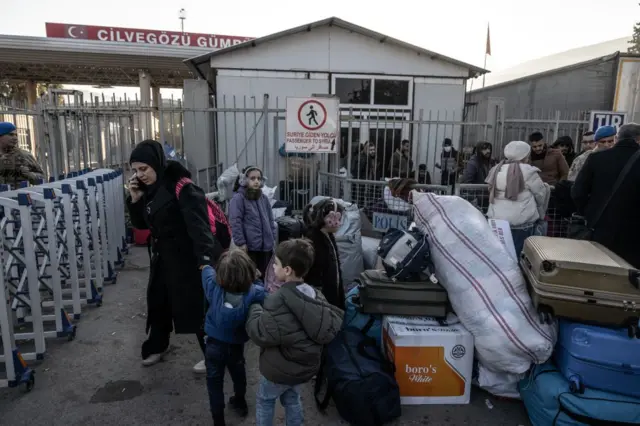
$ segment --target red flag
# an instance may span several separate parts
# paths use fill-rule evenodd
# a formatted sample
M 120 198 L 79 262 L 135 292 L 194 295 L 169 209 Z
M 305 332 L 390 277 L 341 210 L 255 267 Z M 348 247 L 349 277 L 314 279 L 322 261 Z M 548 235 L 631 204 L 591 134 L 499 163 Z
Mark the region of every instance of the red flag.
M 490 34 L 489 23 L 487 27 L 486 46 L 486 50 L 485 55 L 491 55 L 491 47 Z

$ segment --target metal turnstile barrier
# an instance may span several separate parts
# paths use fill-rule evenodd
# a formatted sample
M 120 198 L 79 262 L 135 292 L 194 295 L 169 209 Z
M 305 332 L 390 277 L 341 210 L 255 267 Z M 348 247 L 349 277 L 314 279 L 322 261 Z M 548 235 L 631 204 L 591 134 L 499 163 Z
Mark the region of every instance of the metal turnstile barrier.
M 6 379 L 0 379 L 0 387 L 24 385 L 29 391 L 35 383 L 34 373 L 25 361 L 42 359 L 45 355 L 47 339 L 64 338 L 74 340 L 77 328 L 76 322 L 88 305 L 101 306 L 104 285 L 117 283 L 116 269 L 124 264 L 124 257 L 128 251 L 125 234 L 124 203 L 124 184 L 122 172 L 109 169 L 75 172 L 59 179 L 33 186 L 23 183 L 16 190 L 0 184 L 0 294 L 5 296 L 0 305 L 0 329 L 1 341 L 0 361 L 5 365 Z

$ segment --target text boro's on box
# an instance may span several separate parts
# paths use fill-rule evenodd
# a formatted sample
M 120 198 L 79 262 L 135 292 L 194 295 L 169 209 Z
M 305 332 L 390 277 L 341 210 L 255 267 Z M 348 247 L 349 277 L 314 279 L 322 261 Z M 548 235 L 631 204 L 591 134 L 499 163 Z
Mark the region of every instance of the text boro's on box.
M 297 152 L 302 153 L 337 153 L 339 146 L 339 100 L 335 98 L 298 98 L 288 97 L 286 104 L 286 116 L 285 125 L 286 129 L 285 140 L 285 151 L 291 153 Z
M 385 352 L 389 360 L 395 364 L 396 370 L 395 376 L 400 388 L 401 402 L 406 405 L 437 404 L 469 404 L 474 354 L 474 338 L 460 323 L 442 326 L 432 318 L 385 316 L 383 322 L 383 343 Z

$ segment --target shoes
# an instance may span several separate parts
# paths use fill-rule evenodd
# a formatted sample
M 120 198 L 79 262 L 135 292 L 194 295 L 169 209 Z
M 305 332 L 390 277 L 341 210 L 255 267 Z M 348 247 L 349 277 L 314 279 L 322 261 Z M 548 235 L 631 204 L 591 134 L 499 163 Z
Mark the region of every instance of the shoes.
M 215 415 L 213 416 L 213 420 L 214 426 L 226 426 L 226 424 L 224 414 L 218 414 L 220 415 Z
M 248 414 L 248 406 L 244 398 L 240 398 L 236 396 L 232 396 L 229 400 L 229 404 L 232 410 L 236 412 L 240 417 L 246 417 Z
M 206 368 L 205 361 L 203 360 L 194 365 L 193 370 L 194 373 L 201 374 L 206 374 Z
M 143 366 L 151 366 L 156 364 L 160 362 L 167 353 L 168 349 L 164 351 L 163 352 L 149 355 L 149 356 L 142 361 Z

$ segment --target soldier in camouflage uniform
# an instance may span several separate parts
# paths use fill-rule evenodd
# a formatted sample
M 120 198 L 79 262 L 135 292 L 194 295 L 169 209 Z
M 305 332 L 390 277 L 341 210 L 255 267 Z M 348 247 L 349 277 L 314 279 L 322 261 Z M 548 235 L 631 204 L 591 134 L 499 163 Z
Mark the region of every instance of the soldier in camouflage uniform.
M 18 188 L 20 181 L 28 181 L 32 184 L 37 184 L 37 181 L 44 178 L 44 173 L 41 167 L 30 153 L 18 147 L 17 129 L 12 123 L 6 122 L 0 122 L 0 184 L 9 184 L 13 188 Z

